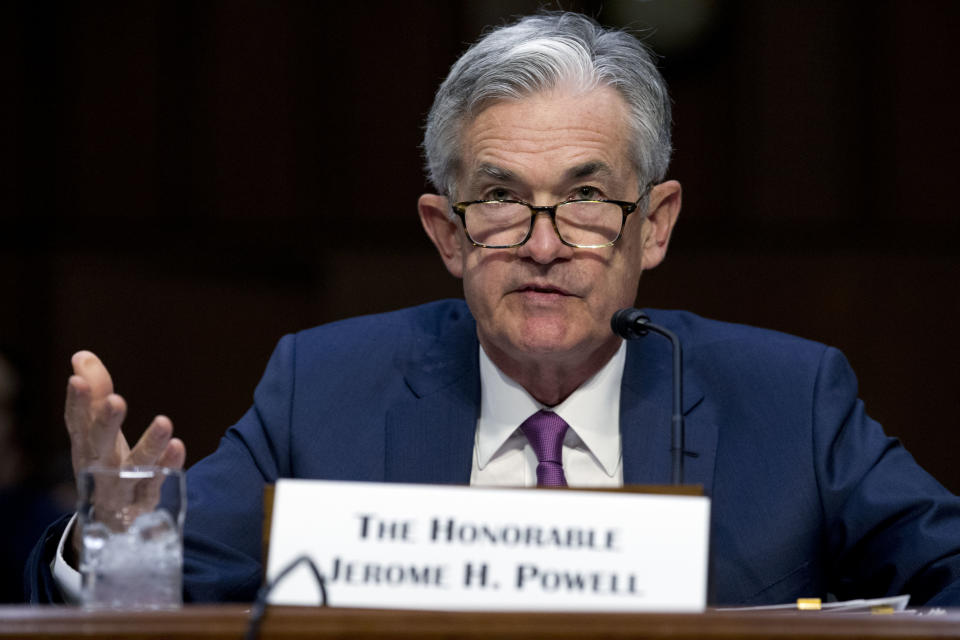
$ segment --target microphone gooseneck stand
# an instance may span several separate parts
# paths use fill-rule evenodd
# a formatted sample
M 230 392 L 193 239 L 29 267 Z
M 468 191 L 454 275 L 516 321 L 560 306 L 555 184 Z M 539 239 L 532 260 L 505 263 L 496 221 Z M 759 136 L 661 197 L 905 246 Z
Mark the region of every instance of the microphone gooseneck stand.
M 673 367 L 671 434 L 672 474 L 672 485 L 682 485 L 684 481 L 683 465 L 684 461 L 684 443 L 685 433 L 682 398 L 682 348 L 678 337 L 672 331 L 652 323 L 646 314 L 634 307 L 618 310 L 611 318 L 611 327 L 614 333 L 627 340 L 632 340 L 645 336 L 650 332 L 656 333 L 670 340 L 672 347 Z

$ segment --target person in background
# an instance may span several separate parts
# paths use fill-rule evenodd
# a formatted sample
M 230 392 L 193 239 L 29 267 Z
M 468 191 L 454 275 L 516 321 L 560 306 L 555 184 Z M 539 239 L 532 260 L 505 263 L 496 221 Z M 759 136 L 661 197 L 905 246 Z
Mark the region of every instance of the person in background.
M 25 560 L 36 541 L 50 522 L 73 509 L 71 489 L 45 481 L 42 472 L 43 467 L 34 460 L 29 449 L 23 445 L 23 437 L 30 420 L 25 390 L 23 368 L 14 363 L 19 361 L 10 349 L 0 348 L 0 513 L 5 514 L 6 522 L 0 533 L 0 603 L 24 602 L 24 588 L 23 577 Z

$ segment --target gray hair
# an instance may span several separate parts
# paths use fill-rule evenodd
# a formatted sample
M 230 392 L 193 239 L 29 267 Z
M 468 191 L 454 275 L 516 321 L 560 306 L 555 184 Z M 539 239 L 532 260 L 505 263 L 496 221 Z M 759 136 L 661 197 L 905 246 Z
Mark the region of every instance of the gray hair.
M 590 18 L 576 13 L 540 13 L 491 31 L 470 47 L 453 66 L 438 91 L 427 119 L 423 145 L 428 177 L 439 193 L 452 195 L 460 165 L 460 139 L 463 128 L 485 108 L 495 102 L 519 99 L 566 83 L 584 91 L 605 84 L 616 89 L 628 104 L 632 133 L 631 154 L 642 184 L 662 181 L 668 168 L 671 152 L 671 108 L 667 87 L 656 66 L 652 52 L 636 38 L 627 32 L 604 28 Z

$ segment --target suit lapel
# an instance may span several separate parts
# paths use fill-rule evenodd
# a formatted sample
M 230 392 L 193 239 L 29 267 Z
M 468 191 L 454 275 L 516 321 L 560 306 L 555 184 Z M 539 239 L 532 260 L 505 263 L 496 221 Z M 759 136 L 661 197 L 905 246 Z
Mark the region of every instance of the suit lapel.
M 620 408 L 621 437 L 623 452 L 624 484 L 667 484 L 670 479 L 670 365 L 669 354 L 655 337 L 648 336 L 641 339 L 628 342 L 626 362 L 621 389 Z
M 480 387 L 477 338 L 474 320 L 466 314 L 451 321 L 447 330 L 422 352 L 422 356 L 414 359 L 404 371 L 404 376 L 411 395 L 394 404 L 386 414 L 385 480 L 392 482 L 469 484 L 475 433 L 480 403 Z
M 670 448 L 672 400 L 671 386 L 672 382 L 670 343 L 655 335 L 629 342 L 622 386 L 620 416 L 625 484 L 669 484 L 671 475 L 671 455 Z M 709 496 L 712 485 L 717 439 L 717 429 L 715 424 L 701 416 L 697 409 L 705 397 L 697 381 L 695 353 L 684 350 L 684 395 L 685 439 L 684 480 L 686 484 L 701 484 Z

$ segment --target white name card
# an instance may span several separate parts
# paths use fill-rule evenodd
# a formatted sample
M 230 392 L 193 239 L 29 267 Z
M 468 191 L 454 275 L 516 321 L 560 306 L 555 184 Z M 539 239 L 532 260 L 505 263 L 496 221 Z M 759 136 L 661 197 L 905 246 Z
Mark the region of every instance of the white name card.
M 309 554 L 324 577 L 330 606 L 448 610 L 642 611 L 703 611 L 706 603 L 709 501 L 706 497 L 579 491 L 557 491 L 297 480 L 279 480 L 275 489 L 268 561 L 269 580 L 300 555 Z M 317 605 L 319 592 L 312 573 L 302 564 L 276 586 L 268 600 L 274 605 Z

